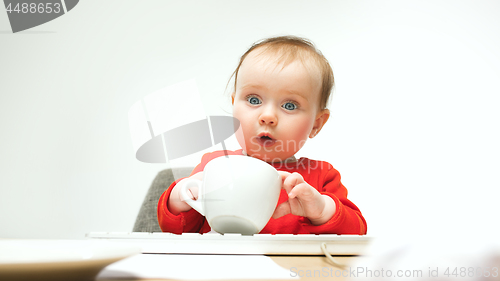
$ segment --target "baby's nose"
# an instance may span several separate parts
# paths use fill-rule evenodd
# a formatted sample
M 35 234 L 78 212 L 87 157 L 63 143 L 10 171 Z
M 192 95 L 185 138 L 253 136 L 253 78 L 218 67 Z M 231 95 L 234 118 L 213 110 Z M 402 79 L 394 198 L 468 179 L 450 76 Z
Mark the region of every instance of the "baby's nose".
M 276 125 L 277 123 L 277 118 L 275 113 L 269 110 L 263 112 L 260 117 L 260 124 L 265 125 Z
M 259 123 L 264 124 L 274 125 L 275 123 L 275 121 L 266 119 L 261 119 L 261 122 Z

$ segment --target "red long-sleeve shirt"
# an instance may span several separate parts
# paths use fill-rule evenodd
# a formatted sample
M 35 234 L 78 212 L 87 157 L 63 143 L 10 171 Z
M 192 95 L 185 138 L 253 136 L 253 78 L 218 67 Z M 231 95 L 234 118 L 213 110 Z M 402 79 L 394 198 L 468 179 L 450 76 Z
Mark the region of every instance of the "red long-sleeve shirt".
M 366 234 L 367 230 L 366 222 L 359 209 L 351 201 L 347 199 L 347 189 L 342 185 L 339 172 L 332 167 L 328 162 L 312 160 L 307 158 L 301 158 L 295 162 L 289 163 L 276 163 L 270 164 L 280 171 L 297 172 L 302 175 L 305 181 L 316 189 L 322 194 L 330 196 L 335 201 L 336 209 L 334 215 L 329 221 L 321 225 L 313 225 L 307 218 L 290 214 L 284 216 L 277 219 L 270 218 L 270 220 L 260 233 L 285 234 Z M 159 224 L 162 231 L 180 234 L 184 232 L 190 232 L 205 233 L 211 230 L 204 216 L 203 216 L 193 209 L 176 215 L 172 214 L 168 209 L 167 205 L 168 199 L 173 188 L 181 179 L 178 179 L 163 193 L 159 200 L 157 211 Z M 191 175 L 202 171 L 208 162 L 217 157 L 227 155 L 243 155 L 241 150 L 235 151 L 218 151 L 210 153 L 204 155 L 200 164 L 196 166 Z M 288 201 L 288 195 L 282 188 L 278 204 Z

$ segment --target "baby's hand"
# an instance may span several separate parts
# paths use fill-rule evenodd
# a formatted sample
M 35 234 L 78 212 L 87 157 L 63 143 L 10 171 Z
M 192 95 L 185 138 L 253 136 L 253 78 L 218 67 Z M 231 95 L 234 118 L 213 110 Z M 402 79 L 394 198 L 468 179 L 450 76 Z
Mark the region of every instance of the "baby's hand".
M 280 171 L 279 172 L 282 178 L 282 188 L 286 190 L 289 198 L 286 202 L 278 205 L 272 217 L 275 219 L 290 213 L 296 215 L 306 217 L 315 225 L 320 225 L 331 219 L 335 211 L 335 203 L 330 196 L 320 194 L 316 189 L 307 183 L 299 173 L 291 173 Z
M 181 212 L 189 211 L 192 207 L 187 204 L 182 198 L 180 194 L 180 190 L 182 186 L 182 180 L 173 187 L 172 191 L 168 200 L 167 206 L 169 210 L 172 214 L 177 215 Z M 198 189 L 197 185 L 192 187 L 188 188 L 188 194 L 190 195 L 191 199 L 196 200 L 198 197 Z M 189 177 L 190 179 L 194 179 L 203 180 L 203 172 L 199 172 Z

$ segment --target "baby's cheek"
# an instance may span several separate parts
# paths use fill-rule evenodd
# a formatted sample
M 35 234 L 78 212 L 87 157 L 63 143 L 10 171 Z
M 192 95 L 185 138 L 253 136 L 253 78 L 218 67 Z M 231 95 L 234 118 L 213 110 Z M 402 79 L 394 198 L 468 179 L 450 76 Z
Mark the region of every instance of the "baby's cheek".
M 296 127 L 296 130 L 294 135 L 294 139 L 306 141 L 308 139 L 309 135 L 311 132 L 312 127 L 308 124 L 300 124 L 300 125 Z
M 237 131 L 236 131 L 235 135 L 237 139 L 237 140 L 240 145 L 242 149 L 247 150 L 246 146 L 245 135 L 243 131 L 241 125 Z

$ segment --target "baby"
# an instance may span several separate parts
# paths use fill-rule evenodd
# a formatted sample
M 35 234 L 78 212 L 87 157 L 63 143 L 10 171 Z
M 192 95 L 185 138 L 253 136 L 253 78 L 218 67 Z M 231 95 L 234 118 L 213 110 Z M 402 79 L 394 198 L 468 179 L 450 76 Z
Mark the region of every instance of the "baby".
M 233 116 L 241 122 L 236 137 L 242 149 L 235 151 L 217 151 L 203 155 L 202 161 L 193 171 L 190 177 L 202 180 L 204 166 L 214 158 L 226 155 L 245 155 L 263 160 L 277 169 L 282 177 L 282 189 L 277 207 L 271 219 L 260 233 L 283 234 L 320 234 L 324 233 L 339 234 L 367 234 L 366 222 L 358 208 L 347 197 L 347 191 L 340 181 L 340 174 L 327 162 L 301 158 L 297 160 L 294 156 L 309 138 L 315 138 L 329 118 L 330 113 L 326 107 L 333 87 L 333 73 L 328 61 L 312 43 L 304 39 L 291 36 L 285 36 L 266 39 L 255 44 L 241 57 L 239 64 L 234 73 L 234 91 L 231 96 L 233 107 Z M 205 233 L 211 230 L 205 218 L 180 199 L 179 189 L 182 185 L 182 178 L 172 184 L 161 196 L 158 207 L 158 218 L 161 229 L 165 232 L 178 233 L 189 232 Z M 191 190 L 193 198 L 197 198 L 197 190 Z

